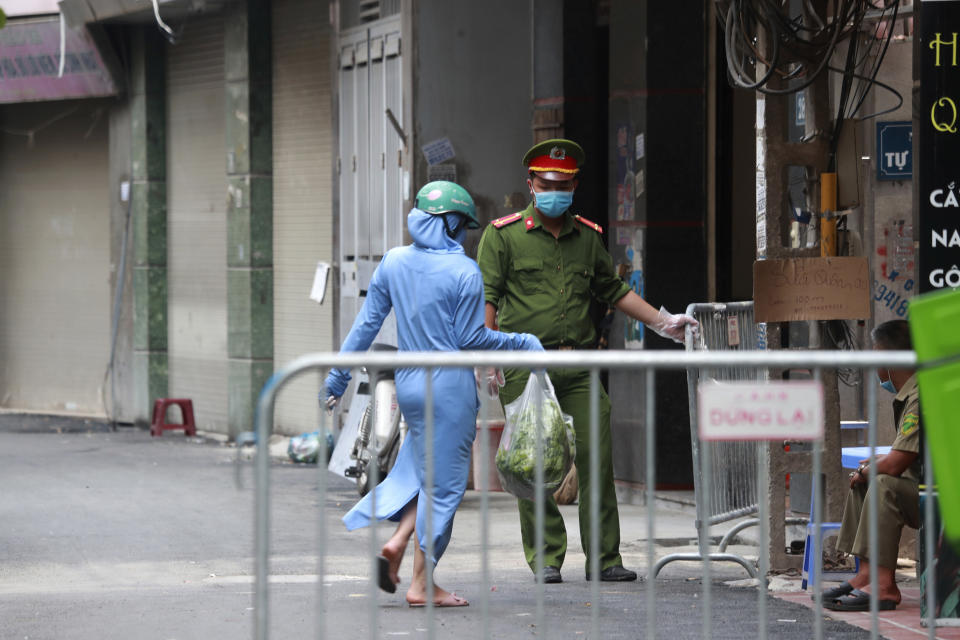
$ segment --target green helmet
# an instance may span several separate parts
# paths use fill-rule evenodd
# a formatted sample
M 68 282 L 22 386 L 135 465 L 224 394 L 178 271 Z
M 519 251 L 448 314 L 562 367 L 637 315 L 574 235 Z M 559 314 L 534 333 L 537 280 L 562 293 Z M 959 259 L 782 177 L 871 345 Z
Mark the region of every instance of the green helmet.
M 429 214 L 438 215 L 445 213 L 461 213 L 467 218 L 466 223 L 468 228 L 476 229 L 481 227 L 476 214 L 475 204 L 469 193 L 462 187 L 455 183 L 447 181 L 434 181 L 428 183 L 421 188 L 417 194 L 413 206 Z

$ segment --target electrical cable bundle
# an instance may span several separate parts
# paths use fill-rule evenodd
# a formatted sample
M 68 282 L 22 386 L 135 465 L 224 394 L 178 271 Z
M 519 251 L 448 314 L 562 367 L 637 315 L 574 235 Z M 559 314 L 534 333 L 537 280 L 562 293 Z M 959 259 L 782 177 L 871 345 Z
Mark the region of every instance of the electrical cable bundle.
M 883 113 L 897 109 L 902 103 L 902 96 L 895 90 L 875 79 L 893 33 L 893 26 L 898 14 L 899 0 L 836 0 L 826 4 L 833 9 L 829 15 L 819 15 L 811 0 L 802 0 L 803 15 L 793 16 L 788 14 L 789 0 L 716 0 L 718 19 L 723 29 L 729 81 L 736 87 L 756 90 L 765 94 L 782 95 L 798 92 L 810 86 L 824 70 L 841 73 L 844 77 L 838 102 L 838 115 L 831 141 L 835 147 L 842 119 L 855 117 L 861 107 L 870 89 L 876 85 L 891 91 L 900 101 L 897 105 Z M 845 66 L 841 69 L 829 65 L 839 43 L 849 40 Z M 864 26 L 869 11 L 881 11 L 874 33 L 866 36 Z M 886 23 L 886 36 L 878 38 L 880 27 Z M 870 40 L 864 47 L 860 37 Z M 881 115 L 877 113 L 864 118 Z
M 848 322 L 841 320 L 831 320 L 822 323 L 822 338 L 833 348 L 840 350 L 846 350 L 855 351 L 860 349 L 856 335 Z M 859 370 L 854 368 L 837 368 L 837 379 L 847 386 L 854 387 L 860 384 Z
M 831 139 L 830 166 L 827 170 L 834 171 L 840 130 L 844 119 L 854 118 L 859 111 L 870 89 L 875 85 L 885 88 L 897 97 L 898 103 L 890 109 L 861 118 L 868 119 L 898 109 L 903 103 L 903 96 L 891 87 L 876 80 L 879 69 L 887 50 L 894 31 L 893 26 L 898 14 L 899 6 L 898 0 L 887 1 L 882 7 L 872 7 L 882 12 L 874 30 L 867 38 L 867 46 L 862 56 L 858 58 L 857 54 L 862 44 L 858 38 L 851 38 L 848 47 L 845 67 L 840 69 L 828 65 L 828 70 L 844 74 L 839 97 L 833 135 Z M 878 37 L 881 27 L 889 21 L 884 38 Z M 857 33 L 863 32 L 861 27 L 864 16 L 860 15 L 857 25 Z M 869 70 L 865 69 L 867 62 L 872 59 L 873 63 Z M 859 69 L 866 72 L 860 74 Z
M 836 100 L 837 112 L 831 130 L 827 131 L 829 147 L 826 171 L 835 173 L 840 135 L 844 122 L 857 117 L 870 90 L 876 85 L 895 95 L 896 102 L 892 107 L 859 118 L 864 120 L 897 110 L 903 103 L 903 96 L 894 88 L 876 79 L 893 34 L 901 0 L 836 0 L 817 4 L 826 7 L 824 15 L 819 14 L 812 0 L 802 0 L 800 15 L 790 15 L 791 0 L 716 0 L 718 20 L 722 25 L 729 82 L 735 87 L 750 89 L 769 95 L 784 95 L 799 92 L 810 86 L 825 70 L 841 74 L 842 80 Z M 830 65 L 842 41 L 847 43 L 843 68 Z M 845 228 L 846 220 L 841 219 L 840 228 Z

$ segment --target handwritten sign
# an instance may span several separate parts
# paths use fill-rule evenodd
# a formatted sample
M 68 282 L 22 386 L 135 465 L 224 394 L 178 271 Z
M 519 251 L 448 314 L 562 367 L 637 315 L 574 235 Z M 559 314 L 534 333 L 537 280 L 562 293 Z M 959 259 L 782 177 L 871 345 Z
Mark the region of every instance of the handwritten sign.
M 759 260 L 754 263 L 754 312 L 756 322 L 778 322 L 808 320 L 861 319 L 870 317 L 870 279 L 866 257 L 826 257 L 822 258 L 800 258 L 780 260 Z
M 823 437 L 824 418 L 822 385 L 818 382 L 709 382 L 701 382 L 698 388 L 698 425 L 700 438 L 708 441 L 769 440 L 815 440 Z

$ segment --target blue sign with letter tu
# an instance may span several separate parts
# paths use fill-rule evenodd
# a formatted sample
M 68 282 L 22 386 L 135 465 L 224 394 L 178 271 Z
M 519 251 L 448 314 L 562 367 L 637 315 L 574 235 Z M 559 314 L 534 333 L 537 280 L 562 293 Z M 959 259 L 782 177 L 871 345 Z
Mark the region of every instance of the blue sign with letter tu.
M 912 135 L 912 122 L 907 121 L 876 122 L 877 140 L 877 180 L 912 180 L 912 158 L 913 154 Z

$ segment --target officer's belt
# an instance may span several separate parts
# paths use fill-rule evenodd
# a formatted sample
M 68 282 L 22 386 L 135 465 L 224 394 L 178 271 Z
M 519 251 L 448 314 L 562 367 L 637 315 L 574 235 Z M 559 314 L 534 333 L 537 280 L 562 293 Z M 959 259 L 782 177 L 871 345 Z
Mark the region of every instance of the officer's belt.
M 583 349 L 583 347 L 578 347 L 570 345 L 552 345 L 542 347 L 546 350 L 558 350 L 563 351 L 576 350 Z

